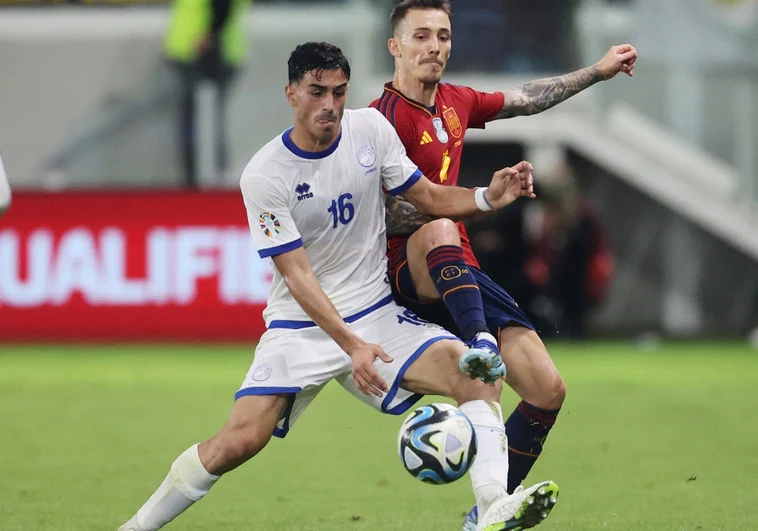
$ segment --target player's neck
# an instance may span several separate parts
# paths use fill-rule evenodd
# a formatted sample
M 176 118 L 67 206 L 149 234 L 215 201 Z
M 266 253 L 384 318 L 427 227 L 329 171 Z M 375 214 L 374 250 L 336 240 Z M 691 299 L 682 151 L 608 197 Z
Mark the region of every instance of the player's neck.
M 297 148 L 307 152 L 317 152 L 326 150 L 336 141 L 340 134 L 341 130 L 341 124 L 336 128 L 335 133 L 330 139 L 326 140 L 321 139 L 310 134 L 305 127 L 300 127 L 296 124 L 289 135 L 291 140 Z
M 435 105 L 435 100 L 438 83 L 428 84 L 421 81 L 402 74 L 396 70 L 393 80 L 393 87 L 400 92 L 406 97 L 427 107 L 431 107 Z

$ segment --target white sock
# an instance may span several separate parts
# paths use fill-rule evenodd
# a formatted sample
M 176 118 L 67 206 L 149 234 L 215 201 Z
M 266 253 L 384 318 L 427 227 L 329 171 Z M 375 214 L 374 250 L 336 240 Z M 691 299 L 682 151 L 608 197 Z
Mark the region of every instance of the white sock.
M 203 466 L 198 453 L 198 446 L 196 443 L 179 456 L 174 462 L 169 473 L 157 490 L 139 510 L 136 515 L 137 524 L 146 531 L 156 531 L 174 519 L 206 494 L 220 477 L 209 474 Z
M 493 501 L 507 494 L 508 460 L 508 445 L 500 404 L 481 400 L 475 400 L 460 405 L 459 409 L 468 417 L 472 424 L 477 438 L 478 450 L 477 455 L 469 472 L 480 517 L 484 514 Z
M 491 333 L 487 332 L 480 332 L 475 335 L 475 340 L 483 340 L 488 341 L 494 345 L 497 345 L 497 341 L 493 335 Z

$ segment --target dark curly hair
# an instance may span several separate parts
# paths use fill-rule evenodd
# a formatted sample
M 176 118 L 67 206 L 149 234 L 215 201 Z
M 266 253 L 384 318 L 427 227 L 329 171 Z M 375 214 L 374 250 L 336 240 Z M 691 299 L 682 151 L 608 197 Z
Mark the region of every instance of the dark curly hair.
M 325 42 L 308 42 L 297 46 L 290 56 L 288 62 L 288 66 L 289 84 L 296 83 L 302 80 L 307 73 L 315 70 L 315 76 L 319 79 L 323 71 L 341 69 L 348 81 L 350 78 L 350 65 L 340 48 L 335 45 Z

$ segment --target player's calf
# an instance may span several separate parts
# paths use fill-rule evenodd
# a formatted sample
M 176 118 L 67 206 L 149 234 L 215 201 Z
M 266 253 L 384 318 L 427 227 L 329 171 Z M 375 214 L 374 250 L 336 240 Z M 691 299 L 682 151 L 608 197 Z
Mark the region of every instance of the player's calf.
M 406 250 L 409 268 L 416 293 L 421 301 L 426 301 L 442 299 L 460 330 L 462 339 L 466 342 L 472 342 L 476 339 L 485 346 L 497 351 L 496 341 L 490 334 L 486 324 L 480 290 L 472 270 L 464 260 L 459 231 L 457 225 L 449 219 L 438 219 L 424 225 L 410 237 Z
M 417 296 L 423 301 L 442 299 L 460 331 L 461 337 L 470 347 L 461 363 L 461 369 L 471 378 L 478 378 L 488 383 L 505 376 L 505 370 L 495 338 L 491 335 L 487 327 L 480 290 L 472 269 L 464 260 L 458 227 L 449 219 L 438 219 L 426 224 L 410 237 L 406 250 L 409 268 Z
M 270 438 L 278 421 L 287 406 L 288 400 L 285 395 L 243 396 L 235 402 L 228 422 L 221 431 L 208 441 L 200 445 L 195 444 L 180 455 L 173 463 L 168 474 L 156 491 L 131 519 L 120 527 L 118 531 L 157 531 L 206 495 L 223 474 L 235 468 L 261 451 Z
M 509 490 L 512 491 L 521 484 L 542 452 L 544 444 L 555 422 L 566 395 L 566 386 L 542 342 L 534 331 L 518 327 L 512 327 L 500 331 L 501 346 L 509 371 L 506 381 L 522 399 L 506 421 L 506 429 L 509 439 Z

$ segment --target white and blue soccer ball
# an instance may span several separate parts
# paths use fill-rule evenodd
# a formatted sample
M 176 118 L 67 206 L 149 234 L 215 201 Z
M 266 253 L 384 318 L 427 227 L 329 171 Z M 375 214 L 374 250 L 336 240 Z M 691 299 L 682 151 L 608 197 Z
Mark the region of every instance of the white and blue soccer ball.
M 473 427 L 467 416 L 457 408 L 449 404 L 437 403 L 419 407 L 412 412 L 404 421 L 401 427 L 398 440 L 398 452 L 404 467 L 411 475 L 424 482 L 438 485 L 451 483 L 463 477 L 472 465 L 477 452 L 477 442 Z

